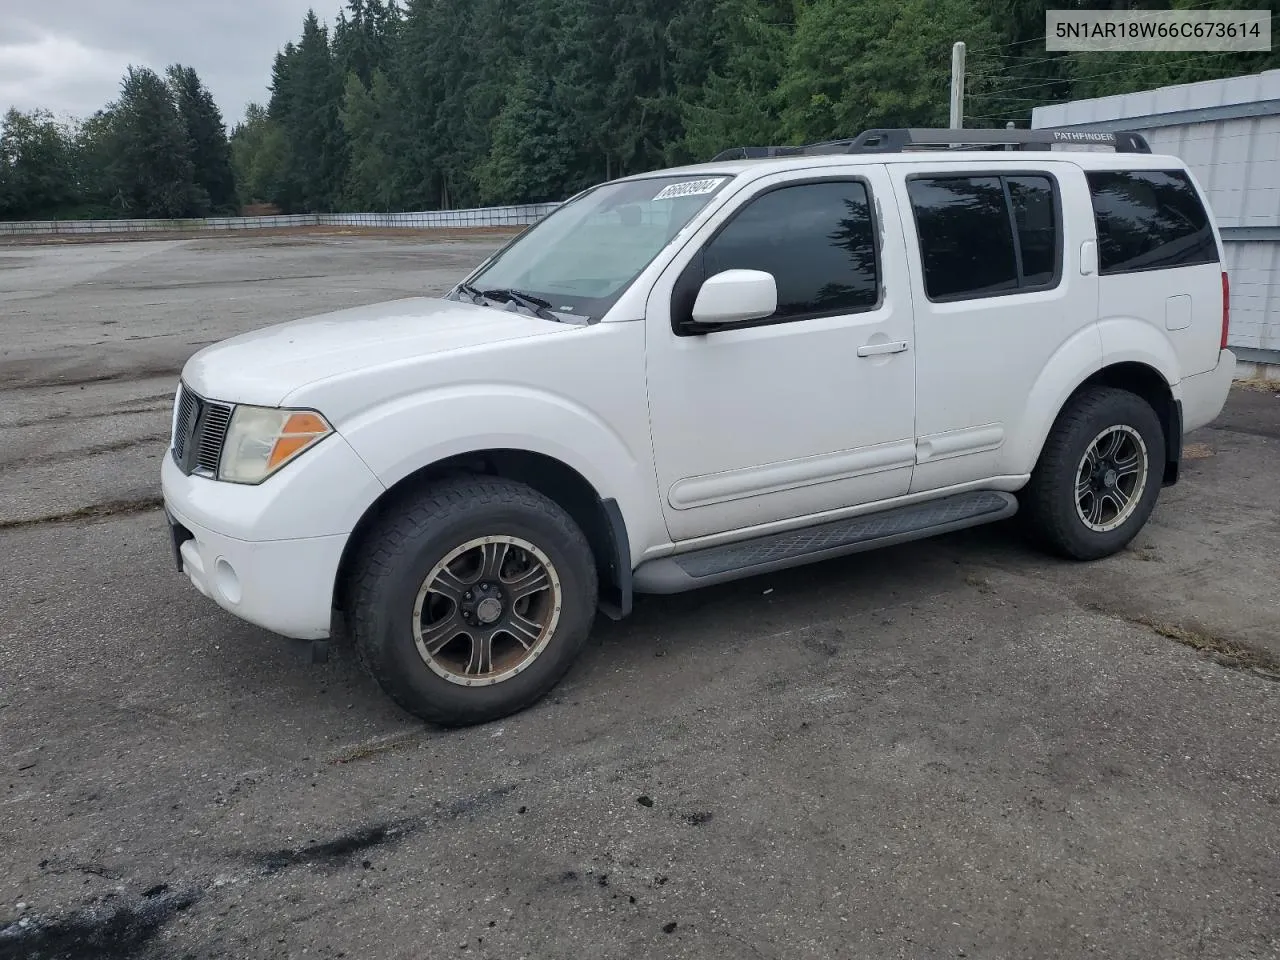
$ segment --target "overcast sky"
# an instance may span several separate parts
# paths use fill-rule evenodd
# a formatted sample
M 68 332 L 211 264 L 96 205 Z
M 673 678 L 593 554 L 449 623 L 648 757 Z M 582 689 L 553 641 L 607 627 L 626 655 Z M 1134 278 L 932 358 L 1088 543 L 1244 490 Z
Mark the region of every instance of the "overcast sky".
M 41 107 L 63 114 L 86 117 L 118 95 L 120 80 L 129 64 L 149 66 L 159 72 L 175 61 L 194 67 L 215 98 L 229 127 L 241 118 L 247 101 L 266 102 L 273 56 L 286 43 L 299 37 L 306 10 L 313 6 L 322 21 L 332 26 L 343 0 L 0 0 L 0 115 L 12 105 L 24 110 Z

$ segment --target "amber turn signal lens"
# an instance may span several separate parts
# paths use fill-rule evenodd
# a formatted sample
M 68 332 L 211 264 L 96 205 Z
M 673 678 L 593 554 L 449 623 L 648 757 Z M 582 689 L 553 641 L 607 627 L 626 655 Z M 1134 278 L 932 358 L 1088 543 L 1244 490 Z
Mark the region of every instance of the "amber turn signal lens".
M 273 470 L 303 450 L 312 443 L 326 435 L 330 428 L 316 413 L 300 412 L 289 416 L 273 446 L 267 465 L 268 472 Z

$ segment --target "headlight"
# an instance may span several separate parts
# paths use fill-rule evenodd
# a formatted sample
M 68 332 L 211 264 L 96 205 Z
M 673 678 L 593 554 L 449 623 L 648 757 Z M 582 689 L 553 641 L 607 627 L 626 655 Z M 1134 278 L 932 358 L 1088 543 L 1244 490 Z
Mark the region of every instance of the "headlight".
M 235 408 L 227 433 L 221 457 L 218 478 L 226 481 L 250 484 L 258 484 L 334 431 L 320 414 L 313 411 L 280 409 L 240 405 Z

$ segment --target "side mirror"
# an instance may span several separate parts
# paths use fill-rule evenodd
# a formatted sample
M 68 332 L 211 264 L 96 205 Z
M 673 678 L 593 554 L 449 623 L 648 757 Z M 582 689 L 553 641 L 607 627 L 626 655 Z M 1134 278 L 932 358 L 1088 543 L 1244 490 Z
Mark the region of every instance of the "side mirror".
M 693 322 L 699 327 L 716 327 L 735 324 L 771 316 L 777 309 L 777 291 L 775 279 L 770 273 L 755 270 L 731 269 L 712 276 L 702 284 L 692 310 Z

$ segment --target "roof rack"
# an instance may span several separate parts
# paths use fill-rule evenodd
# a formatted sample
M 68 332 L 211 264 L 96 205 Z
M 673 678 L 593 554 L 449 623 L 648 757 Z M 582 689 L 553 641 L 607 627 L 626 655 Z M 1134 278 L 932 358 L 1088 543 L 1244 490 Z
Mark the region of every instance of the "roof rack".
M 1049 150 L 1055 145 L 1085 145 L 1109 147 L 1118 152 L 1151 154 L 1150 146 L 1141 134 L 1126 131 L 1098 132 L 1049 128 L 1033 129 L 878 128 L 864 131 L 856 137 L 798 146 L 746 146 L 727 149 L 712 158 L 713 162 L 739 159 L 836 154 L 899 153 L 911 150 L 961 149 Z

